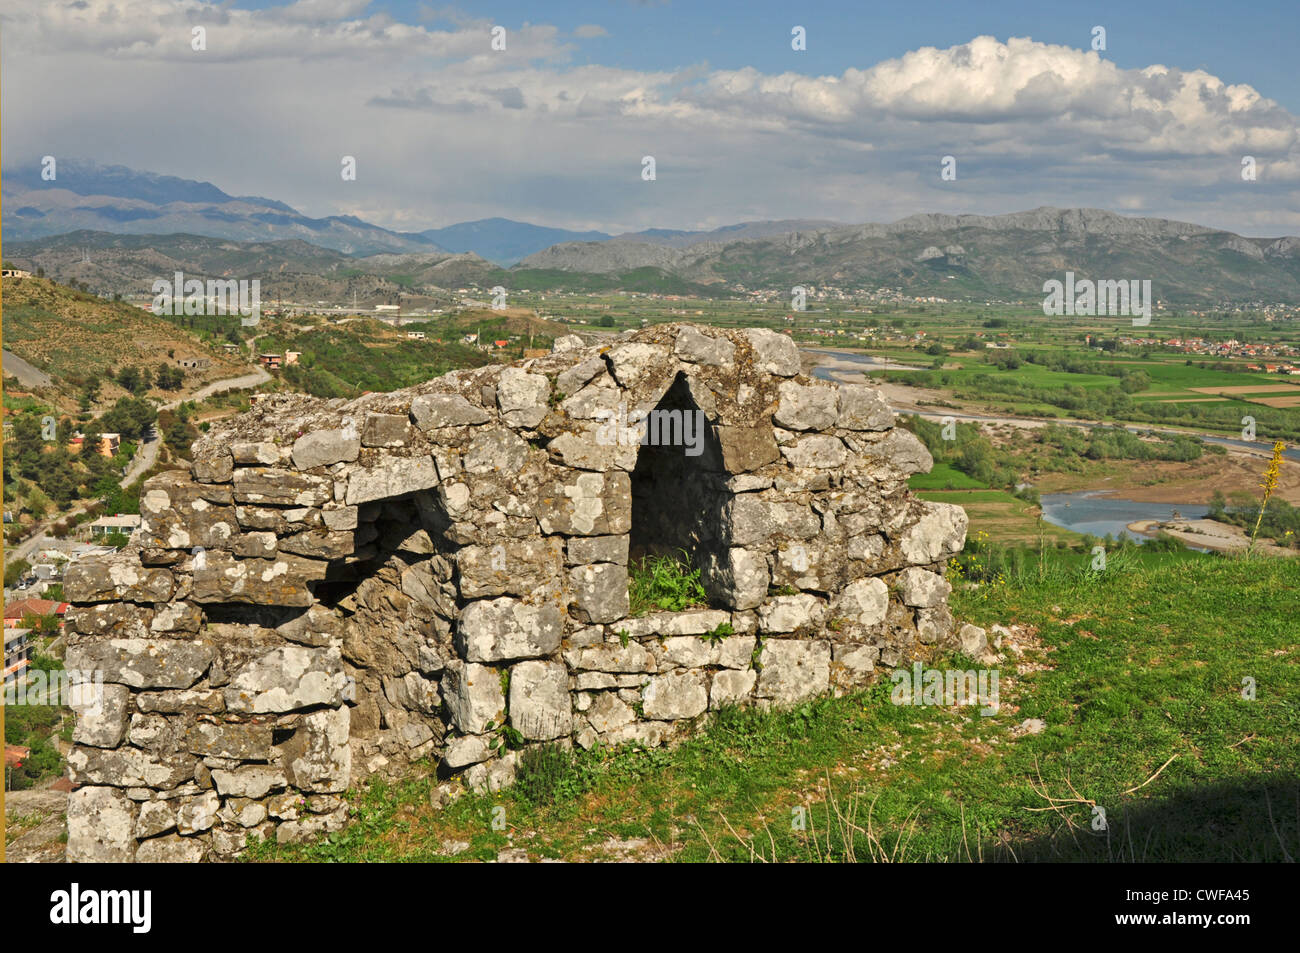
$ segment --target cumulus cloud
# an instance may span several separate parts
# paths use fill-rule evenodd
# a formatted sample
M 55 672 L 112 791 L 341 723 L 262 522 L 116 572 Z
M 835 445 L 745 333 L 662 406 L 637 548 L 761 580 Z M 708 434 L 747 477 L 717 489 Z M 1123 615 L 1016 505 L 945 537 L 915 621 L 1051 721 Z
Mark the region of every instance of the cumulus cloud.
M 63 154 L 211 181 L 234 194 L 269 194 L 313 214 L 359 214 L 390 227 L 419 229 L 494 214 L 578 228 L 704 227 L 747 219 L 803 217 L 882 222 L 920 211 L 997 213 L 1042 205 L 1103 207 L 1267 234 L 1300 231 L 1300 121 L 1258 90 L 1175 64 L 1125 70 L 1096 53 L 1020 38 L 978 37 L 949 49 L 924 48 L 824 77 L 685 64 L 680 69 L 630 70 L 611 64 L 574 65 L 575 41 L 606 34 L 591 23 L 566 34 L 546 22 L 508 28 L 507 51 L 491 50 L 492 21 L 429 7 L 421 23 L 402 23 L 363 0 L 305 0 L 266 10 L 242 10 L 190 0 L 10 0 L 0 18 L 6 41 L 6 163 Z M 344 184 L 338 174 L 340 155 L 358 156 L 358 180 Z M 654 154 L 659 177 L 650 184 L 640 178 L 640 160 Z M 1257 158 L 1258 181 L 1240 179 L 1241 156 Z M 957 158 L 957 181 L 940 180 L 940 158 Z M 191 29 L 207 30 L 207 50 L 191 49 Z

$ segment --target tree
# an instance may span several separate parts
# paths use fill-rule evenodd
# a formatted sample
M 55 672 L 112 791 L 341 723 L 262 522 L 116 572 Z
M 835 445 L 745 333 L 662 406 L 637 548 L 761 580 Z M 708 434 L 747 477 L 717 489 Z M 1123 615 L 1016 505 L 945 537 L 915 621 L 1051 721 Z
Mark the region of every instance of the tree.
M 155 374 L 156 385 L 159 389 L 171 391 L 178 390 L 183 384 L 184 374 L 178 369 L 165 364 L 159 364 Z
M 76 495 L 77 486 L 70 472 L 70 468 L 66 465 L 54 469 L 43 479 L 43 487 L 52 499 L 62 507 L 67 505 Z
M 51 635 L 59 632 L 60 624 L 58 616 L 52 613 L 43 615 L 32 612 L 26 612 L 20 620 L 20 627 L 29 629 L 41 635 Z
M 116 382 L 124 389 L 133 394 L 139 393 L 140 383 L 140 372 L 138 368 L 132 365 L 121 369 L 116 376 Z
M 25 500 L 27 508 L 37 522 L 43 520 L 50 506 L 51 500 L 40 487 L 34 487 Z
M 168 446 L 182 454 L 188 454 L 189 448 L 194 437 L 190 431 L 190 427 L 182 420 L 177 417 L 165 431 L 164 439 Z
M 129 542 L 129 535 L 120 532 L 108 533 L 102 537 L 102 542 L 106 545 L 112 546 L 119 550 L 126 546 Z
M 102 432 L 117 432 L 127 439 L 136 440 L 145 435 L 153 425 L 157 418 L 157 410 L 148 402 L 139 398 L 120 398 L 111 409 L 100 418 Z
M 5 587 L 9 588 L 13 586 L 25 575 L 31 570 L 31 563 L 24 559 L 19 559 L 5 567 L 4 580 Z

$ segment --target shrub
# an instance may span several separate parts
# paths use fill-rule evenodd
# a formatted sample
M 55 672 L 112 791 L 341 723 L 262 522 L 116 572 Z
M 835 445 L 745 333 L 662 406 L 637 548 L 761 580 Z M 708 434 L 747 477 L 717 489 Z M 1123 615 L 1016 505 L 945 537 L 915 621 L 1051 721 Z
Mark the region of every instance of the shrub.
M 516 772 L 515 787 L 518 794 L 531 803 L 537 805 L 552 803 L 580 793 L 582 785 L 576 758 L 572 750 L 557 743 L 530 746 L 521 752 Z

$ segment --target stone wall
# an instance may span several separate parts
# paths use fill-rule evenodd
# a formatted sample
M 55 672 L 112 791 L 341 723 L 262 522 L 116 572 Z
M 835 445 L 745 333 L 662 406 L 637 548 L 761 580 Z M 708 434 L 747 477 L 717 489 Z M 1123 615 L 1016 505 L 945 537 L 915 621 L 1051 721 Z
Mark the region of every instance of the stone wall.
M 727 331 L 674 324 L 625 335 L 597 348 L 568 336 L 546 357 L 449 374 L 408 390 L 332 402 L 293 395 L 272 396 L 196 441 L 191 471 L 156 475 L 142 493 L 143 527 L 120 555 L 79 563 L 67 572 L 69 670 L 103 673 L 102 702 L 80 714 L 70 757 L 69 860 L 189 860 L 230 858 L 254 836 L 291 841 L 343 826 L 347 809 L 340 796 L 355 781 L 378 772 L 400 775 L 416 758 L 437 761 L 444 783 L 494 789 L 511 781 L 519 754 L 500 742 L 662 745 L 725 705 L 782 705 L 862 685 L 924 644 L 952 638 L 943 563 L 963 545 L 967 518 L 959 507 L 919 501 L 905 489 L 908 475 L 930 469 L 930 456 L 869 386 L 832 384 L 804 377 L 793 341 L 768 330 Z M 685 546 L 702 569 L 710 608 L 629 618 L 628 557 Z M 639 433 L 610 423 L 652 409 L 700 412 L 707 424 L 696 445 L 639 446 Z

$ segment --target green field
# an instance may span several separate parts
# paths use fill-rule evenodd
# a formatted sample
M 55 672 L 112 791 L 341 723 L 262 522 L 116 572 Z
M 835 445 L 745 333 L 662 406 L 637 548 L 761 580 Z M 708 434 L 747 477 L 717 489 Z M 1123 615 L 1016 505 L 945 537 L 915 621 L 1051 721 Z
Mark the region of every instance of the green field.
M 914 474 L 908 481 L 909 487 L 914 490 L 954 490 L 987 489 L 987 485 L 956 469 L 951 465 L 942 461 L 936 461 L 931 471 L 924 474 Z
M 430 808 L 431 776 L 392 785 L 377 781 L 351 794 L 353 824 L 313 845 L 259 845 L 250 859 L 288 861 L 397 861 L 492 860 L 505 848 L 523 848 L 531 858 L 697 861 L 1277 861 L 1300 856 L 1300 665 L 1294 607 L 1300 599 L 1300 563 L 1276 560 L 1146 558 L 1137 553 L 1096 574 L 1056 566 L 952 598 L 956 615 L 982 625 L 1009 624 L 1021 653 L 1001 662 L 1000 709 L 989 718 L 970 708 L 893 705 L 887 680 L 864 693 L 812 702 L 786 713 L 722 712 L 704 733 L 669 750 L 597 752 L 530 768 L 515 786 L 493 795 L 467 795 L 442 810 Z M 933 667 L 978 668 L 972 659 L 941 657 L 927 660 Z M 1026 734 L 1016 726 L 1033 717 L 1046 723 L 1041 733 Z M 1243 697 L 1245 678 L 1253 679 L 1255 697 Z M 1096 806 L 1105 811 L 1106 827 L 1098 830 Z M 1223 612 L 1226 605 L 1249 606 L 1251 611 Z M 792 829 L 802 808 L 806 830 Z

